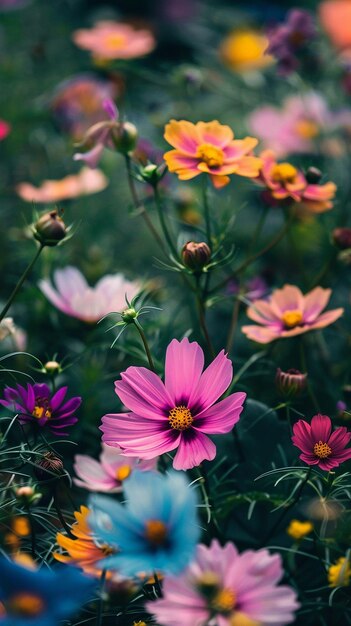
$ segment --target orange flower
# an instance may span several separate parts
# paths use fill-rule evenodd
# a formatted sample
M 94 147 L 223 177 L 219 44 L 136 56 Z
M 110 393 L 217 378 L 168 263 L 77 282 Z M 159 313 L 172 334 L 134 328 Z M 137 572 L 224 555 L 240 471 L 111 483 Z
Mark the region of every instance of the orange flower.
M 73 41 L 80 48 L 91 51 L 94 60 L 101 61 L 116 59 L 127 59 L 134 58 L 146 55 L 154 49 L 155 45 L 155 41 L 151 32 L 147 30 L 137 30 L 127 24 L 104 20 L 96 23 L 92 29 L 82 29 L 78 30 L 73 33 Z
M 78 174 L 67 176 L 60 180 L 45 180 L 39 188 L 25 182 L 21 183 L 16 187 L 17 194 L 25 201 L 39 203 L 51 203 L 74 198 L 99 192 L 105 189 L 109 182 L 100 170 L 92 170 L 84 166 Z
M 85 573 L 96 576 L 100 576 L 102 571 L 95 565 L 113 551 L 108 545 L 97 545 L 93 534 L 88 524 L 87 519 L 90 513 L 90 509 L 81 505 L 79 513 L 77 510 L 74 514 L 76 521 L 71 528 L 71 532 L 75 539 L 72 539 L 62 533 L 58 533 L 56 538 L 58 545 L 68 553 L 67 555 L 55 552 L 53 556 L 60 562 L 74 565 L 83 569 Z
M 230 180 L 228 174 L 235 174 L 253 178 L 257 177 L 262 163 L 260 159 L 250 154 L 259 141 L 252 137 L 247 137 L 241 140 L 234 140 L 234 135 L 230 127 L 221 124 L 217 121 L 192 123 L 184 120 L 178 121 L 172 120 L 166 125 L 164 137 L 175 149 L 165 153 L 164 158 L 171 173 L 175 172 L 181 180 L 189 180 L 203 173 L 208 173 L 215 187 L 220 188 L 228 184 Z
M 330 38 L 335 47 L 340 50 L 351 49 L 351 0 L 326 0 L 319 5 L 319 17 L 323 27 Z
M 250 28 L 245 30 L 235 30 L 228 35 L 221 44 L 219 52 L 221 57 L 225 64 L 229 66 L 233 71 L 244 72 L 261 69 L 269 65 L 273 62 L 273 57 L 264 53 L 268 46 L 268 38 L 258 31 Z

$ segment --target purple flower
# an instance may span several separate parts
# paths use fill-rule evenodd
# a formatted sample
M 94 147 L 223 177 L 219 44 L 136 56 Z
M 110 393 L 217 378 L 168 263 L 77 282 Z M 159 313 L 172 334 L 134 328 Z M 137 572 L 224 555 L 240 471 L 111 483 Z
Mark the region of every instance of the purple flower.
M 41 427 L 47 426 L 54 435 L 63 436 L 69 433 L 61 431 L 75 423 L 79 420 L 74 414 L 82 402 L 80 397 L 74 397 L 64 403 L 64 401 L 67 391 L 67 387 L 60 387 L 52 397 L 49 387 L 45 384 L 27 384 L 27 389 L 18 384 L 16 389 L 7 386 L 4 391 L 4 399 L 0 400 L 0 404 L 11 409 L 18 414 L 18 418 L 21 424 L 25 425 L 31 422 L 36 424 Z
M 91 149 L 83 153 L 76 153 L 73 158 L 76 161 L 84 161 L 88 167 L 95 169 L 100 161 L 103 152 L 106 147 L 112 148 L 113 144 L 111 138 L 113 131 L 116 130 L 119 116 L 118 110 L 114 103 L 111 99 L 105 99 L 102 104 L 104 110 L 110 119 L 106 121 L 99 122 L 95 124 L 90 128 L 88 130 L 80 145 L 84 146 L 88 144 L 94 145 Z
M 278 69 L 281 74 L 287 75 L 294 71 L 299 65 L 299 55 L 306 45 L 316 34 L 316 29 L 312 15 L 307 11 L 299 9 L 293 9 L 288 13 L 286 21 L 282 24 L 275 27 L 268 33 L 269 43 L 266 53 L 275 57 L 278 63 Z

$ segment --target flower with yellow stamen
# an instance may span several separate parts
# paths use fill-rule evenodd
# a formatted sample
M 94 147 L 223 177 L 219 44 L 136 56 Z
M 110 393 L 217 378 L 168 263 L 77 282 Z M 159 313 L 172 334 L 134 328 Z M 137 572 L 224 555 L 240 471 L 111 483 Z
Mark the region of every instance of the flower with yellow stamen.
M 74 565 L 83 569 L 84 572 L 95 576 L 100 576 L 102 571 L 95 565 L 113 551 L 108 545 L 98 545 L 91 529 L 88 524 L 88 518 L 90 511 L 89 507 L 81 506 L 79 511 L 74 512 L 75 521 L 71 528 L 71 533 L 75 538 L 75 540 L 59 532 L 56 538 L 58 544 L 67 554 L 55 552 L 53 556 L 60 562 Z
M 329 587 L 336 587 L 349 586 L 351 577 L 351 569 L 349 560 L 345 557 L 340 557 L 334 564 L 329 567 L 328 574 Z
M 234 134 L 230 127 L 221 124 L 216 120 L 209 122 L 199 122 L 195 124 L 185 120 L 172 120 L 166 125 L 164 137 L 175 149 L 164 154 L 164 158 L 167 164 L 169 171 L 177 174 L 180 180 L 189 180 L 203 173 L 208 174 L 215 188 L 221 188 L 229 183 L 229 174 L 235 174 L 246 177 L 254 178 L 258 176 L 262 161 L 251 153 L 258 143 L 257 138 L 249 137 L 239 140 L 234 140 Z
M 309 521 L 301 521 L 296 519 L 292 519 L 286 531 L 289 536 L 296 540 L 300 540 L 302 539 L 313 531 L 313 524 Z
M 243 72 L 261 69 L 269 65 L 273 62 L 273 57 L 264 53 L 268 46 L 268 40 L 263 34 L 256 30 L 252 29 L 247 29 L 243 30 L 235 30 L 224 39 L 220 47 L 219 52 L 221 58 L 226 65 L 231 69 L 238 72 Z

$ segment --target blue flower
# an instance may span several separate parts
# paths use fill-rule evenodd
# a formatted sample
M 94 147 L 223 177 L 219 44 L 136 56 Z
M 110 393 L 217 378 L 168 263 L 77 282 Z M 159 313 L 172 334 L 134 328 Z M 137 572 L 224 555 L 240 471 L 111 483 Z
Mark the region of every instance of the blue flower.
M 52 570 L 44 569 L 36 570 L 30 569 L 1 557 L 0 562 L 0 626 L 55 626 L 62 620 L 71 616 L 79 610 L 83 604 L 90 599 L 96 586 L 96 581 L 85 576 L 79 571 L 69 567 L 61 566 Z
M 92 496 L 89 505 L 92 510 L 89 520 L 89 524 L 99 540 L 115 548 L 118 552 L 102 560 L 99 564 L 102 568 L 117 570 L 122 574 L 129 576 L 145 573 L 159 572 L 176 574 L 185 569 L 192 557 L 196 543 L 199 539 L 200 531 L 196 510 L 196 496 L 194 490 L 190 488 L 183 475 L 173 472 L 168 475 L 162 475 L 152 472 L 134 472 L 124 483 L 124 491 L 127 501 L 125 506 L 106 497 Z

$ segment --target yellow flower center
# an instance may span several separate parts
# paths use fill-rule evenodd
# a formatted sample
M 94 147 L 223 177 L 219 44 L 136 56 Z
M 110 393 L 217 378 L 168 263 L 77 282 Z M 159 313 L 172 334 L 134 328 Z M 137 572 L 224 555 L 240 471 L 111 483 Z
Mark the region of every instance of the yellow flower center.
M 148 541 L 155 546 L 160 546 L 164 544 L 166 540 L 168 534 L 166 525 L 162 521 L 158 520 L 147 520 L 145 530 L 145 535 Z
M 36 405 L 33 410 L 32 414 L 35 418 L 40 419 L 44 417 L 51 420 L 52 414 L 51 410 L 42 406 L 38 405 Z
M 219 613 L 226 614 L 230 613 L 234 608 L 236 604 L 236 597 L 235 593 L 231 590 L 227 588 L 223 588 L 217 592 L 211 601 L 211 609 Z
M 351 569 L 348 561 L 345 557 L 341 557 L 335 564 L 329 567 L 328 575 L 329 585 L 332 587 L 347 586 L 350 584 L 351 574 Z
M 219 148 L 208 143 L 204 143 L 197 148 L 196 157 L 200 159 L 200 161 L 205 163 L 209 168 L 215 168 L 219 167 L 223 164 L 224 160 L 224 155 L 223 150 Z
M 118 468 L 117 468 L 115 476 L 117 481 L 122 482 L 130 476 L 131 472 L 132 471 L 131 466 L 126 464 L 127 465 L 122 465 Z
M 295 128 L 296 132 L 301 138 L 306 139 L 312 139 L 316 137 L 319 133 L 319 129 L 317 124 L 311 120 L 306 119 L 302 119 L 297 122 Z
M 191 413 L 189 409 L 182 405 L 181 406 L 175 407 L 169 411 L 169 418 L 168 416 L 170 426 L 174 429 L 181 431 L 185 430 L 189 428 L 193 422 L 193 418 Z
M 323 442 L 321 440 L 315 444 L 314 447 L 314 454 L 318 457 L 322 459 L 326 458 L 330 456 L 332 452 L 332 450 L 327 443 Z
M 271 173 L 272 180 L 275 182 L 286 183 L 290 183 L 294 182 L 297 175 L 297 170 L 294 166 L 286 162 L 282 162 L 284 163 L 277 164 L 273 166 Z
M 120 34 L 112 33 L 107 35 L 106 36 L 104 40 L 104 44 L 108 49 L 113 50 L 118 49 L 116 50 L 123 48 L 126 42 L 126 37 Z
M 34 617 L 38 615 L 43 612 L 44 606 L 43 600 L 39 596 L 26 593 L 20 593 L 13 596 L 5 602 L 5 607 L 9 614 L 13 614 L 18 616 L 29 617 Z
M 301 311 L 297 310 L 286 310 L 282 315 L 282 320 L 286 328 L 293 328 L 301 324 L 303 320 L 303 315 Z

